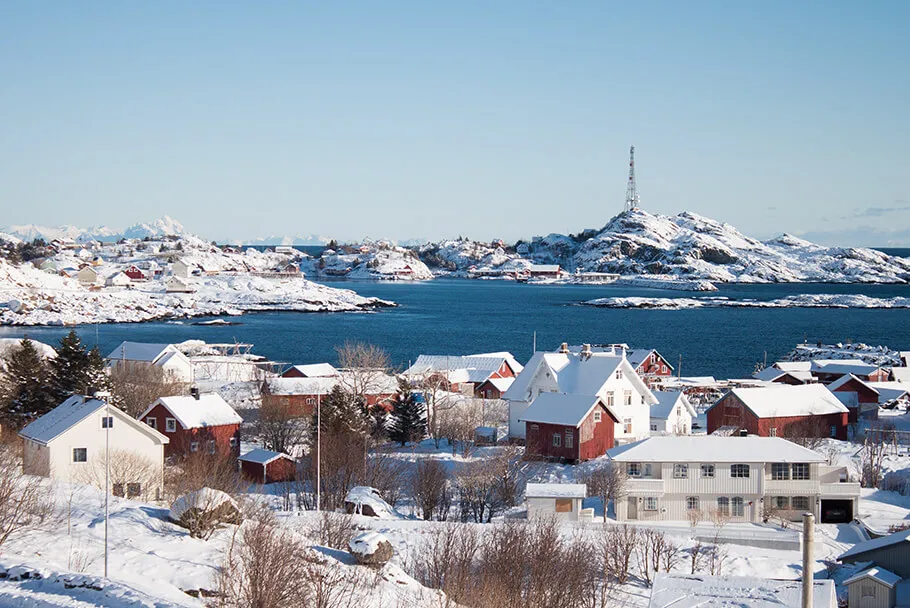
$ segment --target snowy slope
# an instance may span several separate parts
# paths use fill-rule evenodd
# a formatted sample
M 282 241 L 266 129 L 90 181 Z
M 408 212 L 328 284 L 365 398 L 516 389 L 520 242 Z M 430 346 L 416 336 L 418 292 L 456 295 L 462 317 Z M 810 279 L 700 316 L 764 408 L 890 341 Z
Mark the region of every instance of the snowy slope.
M 0 228 L 0 232 L 4 232 L 23 241 L 29 241 L 39 238 L 43 239 L 47 242 L 57 239 L 69 239 L 79 242 L 86 242 L 94 240 L 110 242 L 125 238 L 163 237 L 169 235 L 174 235 L 178 236 L 186 234 L 184 227 L 177 221 L 167 216 L 148 223 L 137 223 L 123 230 L 118 230 L 103 226 L 95 226 L 87 228 L 81 228 L 69 225 L 50 227 L 31 224 L 21 225 L 16 225 Z
M 361 279 L 426 280 L 433 279 L 434 275 L 413 251 L 384 242 L 374 243 L 368 242 L 358 246 L 336 250 L 326 250 L 313 268 L 318 275 Z

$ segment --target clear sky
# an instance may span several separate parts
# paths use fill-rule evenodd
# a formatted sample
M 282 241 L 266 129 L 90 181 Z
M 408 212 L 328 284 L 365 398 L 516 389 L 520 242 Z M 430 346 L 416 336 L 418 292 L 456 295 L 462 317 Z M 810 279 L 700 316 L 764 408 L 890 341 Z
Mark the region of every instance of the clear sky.
M 884 244 L 910 238 L 910 1 L 786 1 L 406 2 L 38 2 L 9 0 L 0 4 L 0 225 L 27 223 L 123 226 L 169 214 L 194 232 L 216 239 L 315 233 L 344 239 L 466 236 L 511 239 L 601 226 L 623 206 L 629 145 L 634 143 L 642 207 L 662 214 L 692 211 L 732 223 L 746 233 L 765 238 L 786 231 L 840 244 Z

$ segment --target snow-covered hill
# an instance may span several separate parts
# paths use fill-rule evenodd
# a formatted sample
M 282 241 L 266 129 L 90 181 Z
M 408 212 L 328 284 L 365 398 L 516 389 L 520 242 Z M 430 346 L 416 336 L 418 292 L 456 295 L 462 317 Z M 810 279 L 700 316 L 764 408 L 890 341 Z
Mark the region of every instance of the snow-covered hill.
M 316 273 L 320 276 L 383 280 L 428 280 L 435 277 L 425 263 L 420 260 L 414 251 L 382 242 L 374 243 L 368 242 L 359 246 L 333 250 L 326 250 L 313 266 Z
M 305 235 L 284 235 L 286 236 L 273 235 L 244 240 L 234 240 L 233 243 L 239 245 L 270 246 L 280 245 L 287 246 L 319 246 L 328 244 L 331 240 L 330 238 L 315 234 Z
M 49 227 L 32 224 L 16 225 L 0 228 L 0 231 L 23 241 L 31 241 L 39 238 L 49 242 L 56 239 L 63 240 L 71 240 L 82 243 L 93 241 L 113 242 L 123 238 L 131 238 L 140 239 L 148 237 L 153 238 L 171 235 L 176 236 L 187 234 L 185 228 L 177 221 L 167 216 L 163 217 L 157 220 L 145 223 L 137 223 L 123 230 L 118 230 L 103 226 L 95 226 L 87 228 L 83 228 L 67 225 L 55 227 Z

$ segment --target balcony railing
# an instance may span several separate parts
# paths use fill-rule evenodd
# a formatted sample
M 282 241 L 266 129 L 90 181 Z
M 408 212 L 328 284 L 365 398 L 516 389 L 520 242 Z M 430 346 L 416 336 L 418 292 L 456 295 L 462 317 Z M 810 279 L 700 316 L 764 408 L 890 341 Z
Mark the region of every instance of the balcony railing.
M 856 482 L 842 482 L 838 483 L 824 483 L 820 484 L 820 494 L 822 498 L 853 498 L 859 496 L 860 492 L 860 484 Z
M 633 494 L 662 494 L 664 491 L 664 479 L 638 478 L 628 478 L 625 483 L 626 491 Z

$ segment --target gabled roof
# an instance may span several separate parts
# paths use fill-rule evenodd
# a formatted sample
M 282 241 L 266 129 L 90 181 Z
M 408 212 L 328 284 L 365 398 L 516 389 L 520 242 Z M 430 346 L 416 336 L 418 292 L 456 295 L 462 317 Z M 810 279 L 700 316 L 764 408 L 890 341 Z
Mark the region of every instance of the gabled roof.
M 783 376 L 789 376 L 799 381 L 804 383 L 812 381 L 814 377 L 808 370 L 783 370 L 772 367 L 769 367 L 753 374 L 753 377 L 757 379 L 772 382 Z
M 813 361 L 811 369 L 812 373 L 834 374 L 841 375 L 845 374 L 868 375 L 880 369 L 878 366 L 868 364 L 860 360 L 834 361 L 828 361 Z
M 166 352 L 176 350 L 176 347 L 170 344 L 158 343 L 147 343 L 124 341 L 106 357 L 110 360 L 122 360 L 154 362 Z
M 879 582 L 893 589 L 903 578 L 885 569 L 876 566 L 860 572 L 845 580 L 842 584 L 846 586 L 852 583 L 866 578 L 870 578 Z
M 315 363 L 317 364 L 297 365 L 292 366 L 293 369 L 301 373 L 305 377 L 309 378 L 320 377 L 333 377 L 338 375 L 338 371 L 329 363 Z
M 895 381 L 906 383 L 910 383 L 910 367 L 891 367 L 891 373 Z
M 587 498 L 587 484 L 543 483 L 527 483 L 525 494 L 526 498 Z
M 213 393 L 199 395 L 198 399 L 193 396 L 176 396 L 162 397 L 152 404 L 138 419 L 144 419 L 155 406 L 160 404 L 175 417 L 184 429 L 208 427 L 238 424 L 242 423 L 242 419 L 236 412 L 220 395 Z
M 105 407 L 106 403 L 100 400 L 79 395 L 73 395 L 48 413 L 32 422 L 20 431 L 19 435 L 43 445 L 47 444 L 74 426 Z M 110 415 L 154 437 L 163 443 L 168 443 L 169 439 L 159 432 L 131 417 L 112 405 L 109 409 Z
M 878 390 L 866 382 L 852 374 L 847 374 L 828 385 L 829 390 L 833 392 L 842 386 L 853 380 L 878 395 Z
M 519 374 L 523 368 L 510 353 L 491 353 L 487 354 L 460 356 L 436 355 L 419 355 L 417 360 L 403 373 L 408 376 L 430 374 L 440 372 L 465 371 L 466 375 L 462 381 L 477 383 L 482 383 L 499 370 L 504 363 L 509 366 L 514 374 Z
M 293 461 L 294 459 L 290 456 L 284 453 L 267 450 L 259 448 L 257 448 L 240 456 L 238 460 L 242 461 L 260 464 L 264 465 L 278 459 L 283 458 Z
M 766 418 L 794 416 L 819 415 L 848 412 L 847 408 L 823 384 L 808 384 L 798 385 L 775 384 L 756 388 L 735 388 L 730 391 L 758 418 Z M 709 410 L 717 405 L 723 398 L 710 407 Z
M 826 462 L 826 458 L 818 453 L 778 437 L 724 437 L 712 435 L 708 436 L 656 436 L 614 448 L 606 452 L 609 458 L 621 462 L 726 462 L 731 463 L 804 462 Z
M 558 424 L 570 426 L 578 426 L 597 405 L 603 403 L 598 396 L 557 393 L 541 393 L 531 404 L 525 413 L 521 416 L 520 421 L 536 422 L 548 424 Z M 605 407 L 610 416 L 615 422 L 619 422 L 615 414 Z
M 875 389 L 879 395 L 879 403 L 884 404 L 890 401 L 901 398 L 905 396 L 910 396 L 910 384 L 901 383 L 901 382 L 890 381 L 888 382 L 871 382 L 867 384 Z
M 650 417 L 667 420 L 678 403 L 686 408 L 688 414 L 693 417 L 698 416 L 685 394 L 679 391 L 653 391 L 654 396 L 657 398 L 658 402 L 650 407 Z
M 774 363 L 771 367 L 784 371 L 810 371 L 812 366 L 812 361 L 779 361 Z
M 278 377 L 280 378 L 272 378 L 267 381 L 267 388 L 270 393 L 274 395 L 328 395 L 334 387 L 339 385 L 341 381 L 336 377 L 290 378 Z
M 498 390 L 502 393 L 506 392 L 510 386 L 514 383 L 515 379 L 516 378 L 510 377 L 504 378 L 491 378 L 486 381 L 492 385 Z
M 626 357 L 632 366 L 637 369 L 652 353 L 656 354 L 667 366 L 671 370 L 675 369 L 670 364 L 659 352 L 654 349 L 629 349 L 625 351 Z
M 840 561 L 844 559 L 853 557 L 901 543 L 910 542 L 910 529 L 890 534 L 886 536 L 858 543 L 837 558 Z

